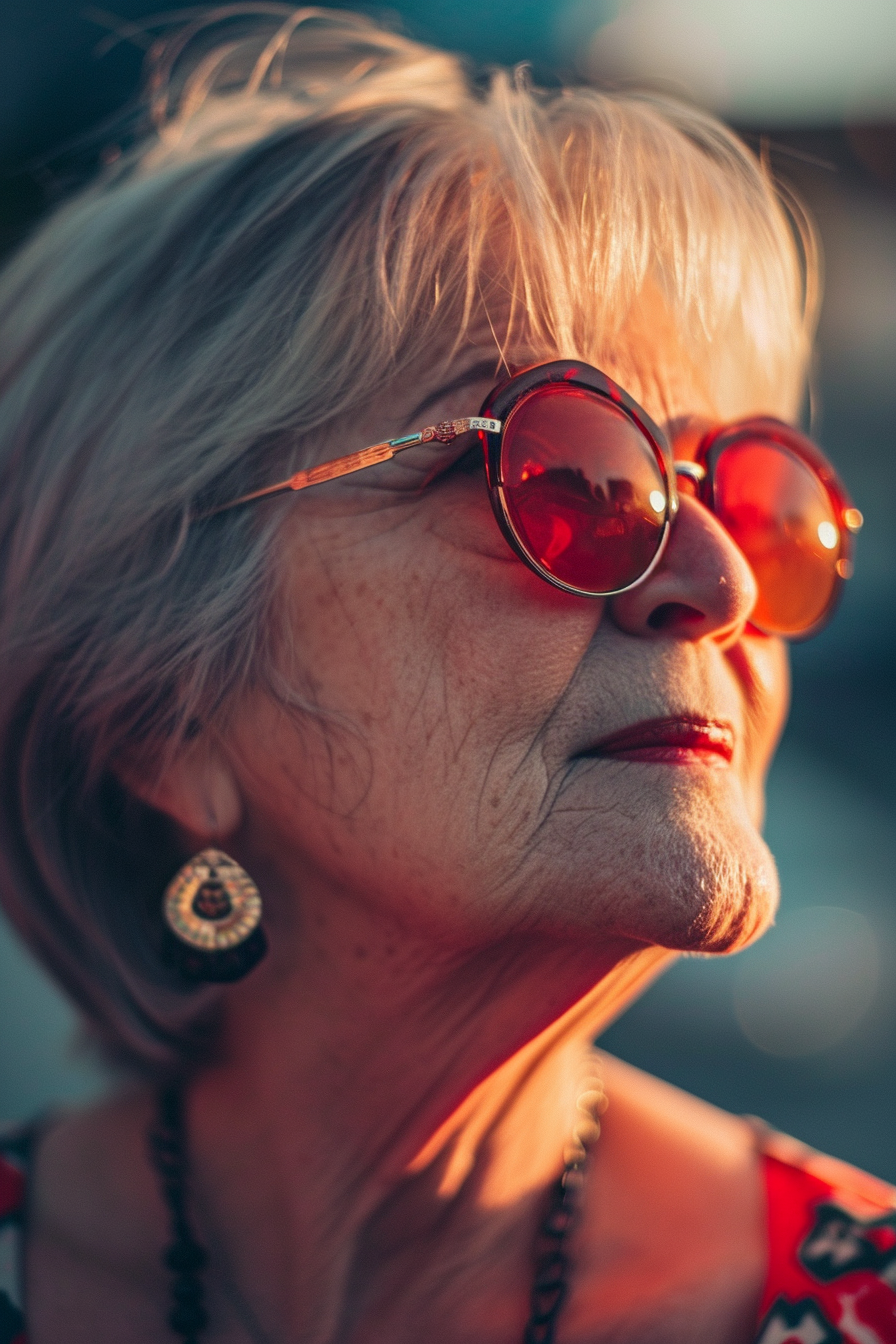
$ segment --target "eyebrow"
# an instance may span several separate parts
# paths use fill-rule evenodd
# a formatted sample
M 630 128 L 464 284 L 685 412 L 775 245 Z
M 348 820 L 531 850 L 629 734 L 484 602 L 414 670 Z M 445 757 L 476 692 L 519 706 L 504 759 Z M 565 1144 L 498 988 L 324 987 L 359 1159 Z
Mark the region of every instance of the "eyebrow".
M 408 426 L 420 419 L 425 411 L 443 398 L 472 384 L 489 380 L 496 381 L 498 376 L 496 370 L 496 360 L 492 358 L 479 360 L 454 378 L 425 396 L 415 407 L 410 414 L 406 423 Z

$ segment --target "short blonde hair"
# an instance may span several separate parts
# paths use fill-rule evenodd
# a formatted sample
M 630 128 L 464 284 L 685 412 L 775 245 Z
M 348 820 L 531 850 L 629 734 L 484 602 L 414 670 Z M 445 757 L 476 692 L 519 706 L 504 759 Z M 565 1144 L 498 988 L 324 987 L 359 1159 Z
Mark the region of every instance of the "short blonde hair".
M 188 25 L 157 47 L 150 80 L 151 128 L 112 170 L 49 219 L 7 269 L 0 288 L 0 760 L 0 892 L 11 917 L 111 1050 L 151 1070 L 186 1067 L 212 1038 L 215 991 L 187 988 L 165 969 L 158 954 L 160 892 L 181 860 L 170 825 L 126 794 L 110 768 L 129 747 L 156 761 L 219 718 L 248 685 L 279 687 L 270 633 L 281 508 L 232 512 L 190 527 L 196 507 L 237 496 L 308 460 L 315 432 L 369 401 L 389 379 L 429 358 L 442 360 L 482 321 L 490 322 L 501 351 L 524 347 L 628 369 L 629 389 L 669 400 L 668 369 L 685 364 L 724 416 L 734 382 L 750 386 L 755 408 L 793 417 L 801 395 L 812 334 L 811 265 L 763 167 L 736 137 L 703 112 L 658 98 L 580 88 L 540 92 L 522 74 L 476 73 L 457 60 L 344 11 L 249 5 Z M 660 295 L 670 319 L 670 368 L 646 369 L 626 329 L 646 291 Z

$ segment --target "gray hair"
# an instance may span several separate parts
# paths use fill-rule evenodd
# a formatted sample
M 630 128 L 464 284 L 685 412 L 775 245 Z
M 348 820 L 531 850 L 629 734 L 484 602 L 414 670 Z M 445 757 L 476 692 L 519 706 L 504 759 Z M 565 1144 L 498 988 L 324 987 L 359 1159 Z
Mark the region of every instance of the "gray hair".
M 487 313 L 501 346 L 518 340 L 600 365 L 609 350 L 623 359 L 626 315 L 648 283 L 663 293 L 681 346 L 669 356 L 702 373 L 709 391 L 724 389 L 733 357 L 770 412 L 792 416 L 800 398 L 812 330 L 806 260 L 764 170 L 740 142 L 709 116 L 667 100 L 576 89 L 545 95 L 520 76 L 471 77 L 461 62 L 345 12 L 262 4 L 211 14 L 158 46 L 149 84 L 152 127 L 113 168 L 49 219 L 8 267 L 0 285 L 0 895 L 11 918 L 111 1052 L 150 1072 L 186 1067 L 213 1043 L 216 991 L 184 985 L 159 958 L 161 890 L 183 860 L 172 826 L 121 786 L 114 765 L 136 751 L 152 770 L 256 685 L 287 697 L 273 643 L 281 505 L 191 522 L 197 513 L 307 465 L 318 432 L 370 400 L 388 378 L 445 354 Z M 633 389 L 664 372 L 643 370 L 631 350 Z

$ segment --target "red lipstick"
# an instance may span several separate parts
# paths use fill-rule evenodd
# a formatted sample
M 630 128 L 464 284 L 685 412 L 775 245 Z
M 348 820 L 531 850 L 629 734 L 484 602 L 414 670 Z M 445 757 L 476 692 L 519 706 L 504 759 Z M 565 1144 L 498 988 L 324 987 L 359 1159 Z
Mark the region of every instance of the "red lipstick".
M 582 755 L 586 756 L 642 762 L 678 764 L 700 764 L 718 767 L 731 764 L 735 742 L 733 728 L 729 723 L 689 716 L 676 716 L 644 721 L 627 727 L 602 739 Z

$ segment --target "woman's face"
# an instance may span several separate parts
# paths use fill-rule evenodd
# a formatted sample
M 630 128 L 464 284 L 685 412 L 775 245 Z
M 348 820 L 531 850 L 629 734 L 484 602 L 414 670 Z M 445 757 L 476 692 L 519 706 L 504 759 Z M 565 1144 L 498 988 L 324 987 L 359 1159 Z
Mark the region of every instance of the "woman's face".
M 718 523 L 695 499 L 686 496 L 661 564 L 639 587 L 614 599 L 585 599 L 554 590 L 513 556 L 492 518 L 480 458 L 467 444 L 416 448 L 388 463 L 294 497 L 283 532 L 285 589 L 283 668 L 306 711 L 287 713 L 273 698 L 260 694 L 240 708 L 227 747 L 244 805 L 239 851 L 274 869 L 318 880 L 447 946 L 471 946 L 524 929 L 560 937 L 617 934 L 680 948 L 730 949 L 756 934 L 770 919 L 778 892 L 773 862 L 759 834 L 765 774 L 785 716 L 788 680 L 784 646 L 747 625 L 756 589 L 747 563 Z M 444 418 L 476 413 L 493 380 L 494 346 L 463 351 L 431 384 L 391 388 L 365 419 L 325 447 L 324 459 Z M 595 752 L 596 744 L 626 728 L 657 720 L 716 724 L 723 751 L 700 747 L 630 756 Z M 703 398 L 683 379 L 674 412 L 675 456 L 688 456 L 696 422 L 710 418 Z M 647 399 L 644 408 L 661 422 L 668 417 Z

